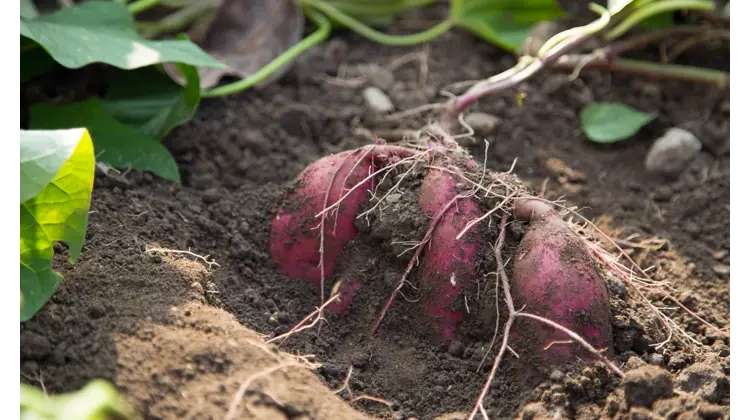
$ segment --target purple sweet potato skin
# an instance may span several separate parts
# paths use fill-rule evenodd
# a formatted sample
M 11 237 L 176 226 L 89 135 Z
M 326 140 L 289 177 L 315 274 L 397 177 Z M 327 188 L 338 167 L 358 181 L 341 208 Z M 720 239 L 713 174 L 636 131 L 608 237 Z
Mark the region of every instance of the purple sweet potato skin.
M 478 242 L 481 236 L 480 229 L 473 227 L 458 241 L 455 237 L 466 227 L 468 223 L 482 215 L 478 205 L 470 198 L 460 198 L 443 215 L 433 231 L 429 245 L 425 247 L 424 254 L 420 260 L 420 266 L 418 274 L 419 286 L 427 295 L 424 306 L 435 330 L 442 341 L 451 341 L 455 339 L 457 326 L 463 317 L 463 312 L 448 309 L 465 287 L 475 280 L 477 269 Z M 436 217 L 447 204 L 458 194 L 454 178 L 448 173 L 438 170 L 432 170 L 425 178 L 421 188 L 419 202 L 421 212 L 431 218 Z
M 596 348 L 612 350 L 611 313 L 606 285 L 585 242 L 571 231 L 559 216 L 550 213 L 542 217 L 535 217 L 523 238 L 515 256 L 511 285 L 516 310 L 525 305 L 524 312 L 535 314 L 556 322 L 576 332 Z M 575 353 L 573 345 L 566 343 L 571 339 L 565 333 L 531 320 L 523 320 L 524 327 L 518 331 L 520 337 L 543 361 L 554 364 L 572 361 L 577 357 L 587 359 L 592 356 L 584 350 Z
M 372 160 L 368 158 L 360 159 L 368 151 L 361 150 L 353 153 L 343 152 L 319 159 L 307 167 L 298 177 L 296 187 L 288 194 L 286 208 L 282 207 L 271 221 L 270 248 L 272 257 L 282 273 L 293 278 L 301 278 L 312 284 L 321 283 L 320 256 L 320 219 L 314 216 L 324 209 L 325 196 L 333 179 L 327 203 L 329 206 L 338 201 L 350 189 L 367 178 L 374 169 Z M 323 274 L 327 280 L 332 277 L 338 256 L 344 248 L 357 234 L 355 219 L 362 206 L 369 198 L 368 193 L 373 187 L 373 180 L 368 180 L 341 202 L 337 212 L 331 212 L 326 219 L 324 234 L 324 269 Z M 348 285 L 343 291 L 350 300 Z

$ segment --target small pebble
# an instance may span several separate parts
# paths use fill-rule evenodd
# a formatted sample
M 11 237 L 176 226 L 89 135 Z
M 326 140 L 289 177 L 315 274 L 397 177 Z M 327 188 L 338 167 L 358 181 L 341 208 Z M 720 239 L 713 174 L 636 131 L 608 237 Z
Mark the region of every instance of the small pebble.
M 476 135 L 485 136 L 494 132 L 500 124 L 501 119 L 493 115 L 481 112 L 473 112 L 464 117 L 464 121 L 474 130 Z
M 363 90 L 363 95 L 367 106 L 373 111 L 377 113 L 387 113 L 393 111 L 395 108 L 390 98 L 381 90 L 376 87 L 369 87 Z
M 221 195 L 220 191 L 216 188 L 211 188 L 204 191 L 203 195 L 203 199 L 204 203 L 208 204 L 212 204 L 217 202 L 221 199 Z
M 553 381 L 558 382 L 562 380 L 564 377 L 564 373 L 557 369 L 555 369 L 550 373 L 549 378 Z
M 667 130 L 665 134 L 654 142 L 645 159 L 645 166 L 648 171 L 659 173 L 666 175 L 673 175 L 682 171 L 687 165 L 691 161 L 697 156 L 703 146 L 700 141 L 692 132 L 676 127 Z
M 712 267 L 714 272 L 720 275 L 726 275 L 730 274 L 730 266 L 722 264 L 717 264 Z
M 719 250 L 712 253 L 712 258 L 714 258 L 716 260 L 721 260 L 727 255 L 727 251 L 725 250 Z

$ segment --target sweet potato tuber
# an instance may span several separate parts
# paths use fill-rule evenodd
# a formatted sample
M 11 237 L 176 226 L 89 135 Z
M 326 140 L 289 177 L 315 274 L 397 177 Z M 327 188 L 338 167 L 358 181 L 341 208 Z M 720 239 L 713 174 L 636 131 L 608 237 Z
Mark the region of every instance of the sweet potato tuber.
M 318 284 L 321 280 L 320 226 L 321 220 L 315 216 L 325 208 L 343 197 L 347 190 L 353 188 L 362 181 L 366 179 L 373 169 L 372 161 L 362 154 L 370 153 L 364 149 L 353 152 L 343 152 L 322 158 L 309 165 L 297 178 L 294 188 L 288 195 L 285 203 L 271 222 L 270 247 L 272 256 L 282 272 L 291 277 L 304 279 L 313 284 Z M 358 187 L 341 202 L 336 212 L 327 218 L 324 228 L 324 237 L 323 268 L 322 275 L 328 277 L 333 273 L 337 258 L 341 251 L 356 235 L 355 219 L 361 207 L 368 199 L 367 191 L 372 189 L 373 181 L 369 180 Z
M 612 338 L 611 319 L 607 288 L 584 240 L 573 232 L 554 210 L 541 200 L 527 199 L 518 201 L 515 207 L 515 218 L 531 222 L 516 253 L 511 281 L 515 304 L 519 308 L 525 305 L 524 311 L 544 317 L 577 333 L 597 349 L 611 349 Z M 524 320 L 520 325 L 519 334 L 524 342 L 533 344 L 524 347 L 548 362 L 553 363 L 570 361 L 577 356 L 583 358 L 590 356 L 583 352 L 576 354 L 567 334 L 546 325 Z
M 431 170 L 424 179 L 420 190 L 419 205 L 422 213 L 433 218 L 440 217 L 431 235 L 430 246 L 425 249 L 418 276 L 420 286 L 427 298 L 424 303 L 426 311 L 432 322 L 433 327 L 444 341 L 454 340 L 456 327 L 463 317 L 462 312 L 449 309 L 449 307 L 467 285 L 474 281 L 477 270 L 477 241 L 482 239 L 475 227 L 459 240 L 455 239 L 468 223 L 481 216 L 478 205 L 473 201 L 473 197 L 459 197 L 454 176 L 440 170 Z

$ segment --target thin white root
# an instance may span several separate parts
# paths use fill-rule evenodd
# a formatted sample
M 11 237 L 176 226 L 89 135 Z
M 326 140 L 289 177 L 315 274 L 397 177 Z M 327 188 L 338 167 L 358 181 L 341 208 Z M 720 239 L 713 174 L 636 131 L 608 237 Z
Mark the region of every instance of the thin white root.
M 194 253 L 188 250 L 178 250 L 163 248 L 146 248 L 144 252 L 149 253 L 177 254 L 188 255 L 203 261 L 207 266 L 207 270 L 210 272 L 214 266 L 219 267 L 221 266 L 217 263 L 216 263 L 214 259 L 209 259 L 210 255 L 208 254 L 204 256 Z

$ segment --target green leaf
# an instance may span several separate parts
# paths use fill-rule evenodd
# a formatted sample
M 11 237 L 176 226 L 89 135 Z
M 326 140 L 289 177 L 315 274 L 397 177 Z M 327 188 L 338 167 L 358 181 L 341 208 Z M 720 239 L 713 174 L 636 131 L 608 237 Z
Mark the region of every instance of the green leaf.
M 141 132 L 150 137 L 161 138 L 177 126 L 191 119 L 197 109 L 201 99 L 200 80 L 197 70 L 192 66 L 177 63 L 175 67 L 179 70 L 187 83 L 184 88 L 176 83 L 169 77 L 155 68 L 151 67 L 121 73 L 108 89 L 107 94 L 101 102 L 101 106 L 112 116 L 120 122 L 141 128 Z
M 34 18 L 21 17 L 21 34 L 43 45 L 58 63 L 69 68 L 80 68 L 92 63 L 104 63 L 127 70 L 143 67 L 159 63 L 172 62 L 183 63 L 201 67 L 212 67 L 223 68 L 224 65 L 215 60 L 192 42 L 185 40 L 150 41 L 143 38 L 137 33 L 133 18 L 126 5 L 113 1 L 88 1 Z
M 644 126 L 655 119 L 657 115 L 641 112 L 624 104 L 614 103 L 599 103 L 585 106 L 581 112 L 580 116 L 582 128 L 589 140 L 599 143 L 614 143 L 629 138 L 635 134 Z
M 109 382 L 102 379 L 94 379 L 78 391 L 63 394 L 47 395 L 43 390 L 27 384 L 20 384 L 20 410 L 22 419 L 97 420 L 134 420 L 140 418 L 133 408 L 119 393 L 117 389 Z
M 119 169 L 132 169 L 138 171 L 149 171 L 165 179 L 180 182 L 179 172 L 175 161 L 167 149 L 158 139 L 144 134 L 137 128 L 122 123 L 116 120 L 103 109 L 98 98 L 66 105 L 37 104 L 30 108 L 30 127 L 36 129 L 59 129 L 74 126 L 82 126 L 87 127 L 93 137 L 97 160 Z
M 531 31 L 533 24 L 545 20 L 552 20 L 565 14 L 556 0 L 453 0 L 451 6 L 451 15 L 456 24 L 466 28 L 478 36 L 507 50 L 515 51 L 523 42 Z
M 79 256 L 85 237 L 91 193 L 93 187 L 95 159 L 92 141 L 88 131 L 82 128 L 50 131 L 21 131 L 21 185 L 20 226 L 20 285 L 22 296 L 21 321 L 28 320 L 38 311 L 57 288 L 63 277 L 52 270 L 51 261 L 54 254 L 53 246 L 56 241 L 65 241 L 69 248 L 69 260 L 72 264 Z M 30 199 L 22 200 L 33 192 L 37 192 Z M 40 190 L 39 185 L 45 181 L 49 181 Z

